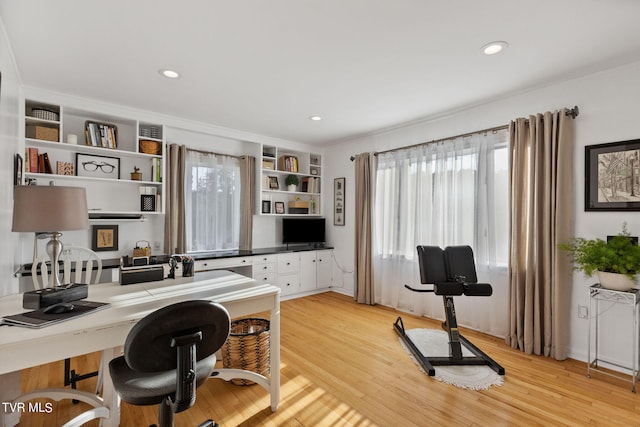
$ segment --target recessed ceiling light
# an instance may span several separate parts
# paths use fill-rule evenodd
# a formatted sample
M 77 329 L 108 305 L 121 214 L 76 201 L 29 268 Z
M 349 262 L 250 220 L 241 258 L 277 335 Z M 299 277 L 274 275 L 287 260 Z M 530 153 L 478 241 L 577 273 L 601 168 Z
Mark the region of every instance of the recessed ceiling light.
M 489 43 L 482 47 L 481 50 L 485 55 L 493 55 L 499 53 L 508 47 L 508 43 L 507 43 L 503 41 L 495 41 L 490 43 Z
M 167 78 L 174 79 L 176 79 L 180 77 L 180 75 L 178 72 L 168 69 L 162 69 L 158 71 L 161 75 Z
M 309 119 L 313 121 L 321 121 L 322 119 L 322 117 L 317 115 L 311 115 L 313 116 L 309 116 Z

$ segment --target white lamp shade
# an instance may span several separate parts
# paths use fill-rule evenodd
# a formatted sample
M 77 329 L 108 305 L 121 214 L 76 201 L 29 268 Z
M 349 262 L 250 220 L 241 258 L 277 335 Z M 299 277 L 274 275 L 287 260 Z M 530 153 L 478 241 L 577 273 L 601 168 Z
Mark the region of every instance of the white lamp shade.
M 85 188 L 77 187 L 49 186 L 15 186 L 14 191 L 14 202 L 12 231 L 19 232 L 54 232 L 85 229 L 89 228 L 86 193 Z

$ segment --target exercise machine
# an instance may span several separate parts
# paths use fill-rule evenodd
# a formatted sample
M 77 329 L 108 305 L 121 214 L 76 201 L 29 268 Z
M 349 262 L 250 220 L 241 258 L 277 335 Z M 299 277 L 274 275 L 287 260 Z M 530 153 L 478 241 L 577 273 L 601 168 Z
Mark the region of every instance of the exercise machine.
M 501 376 L 505 374 L 505 369 L 460 334 L 458 328 L 453 297 L 462 295 L 487 297 L 492 295 L 492 286 L 487 283 L 477 283 L 477 278 L 472 248 L 468 246 L 450 246 L 443 249 L 437 246 L 417 246 L 421 283 L 433 285 L 430 289 L 415 288 L 408 285 L 404 287 L 415 292 L 430 292 L 442 296 L 445 314 L 445 320 L 442 325 L 449 335 L 449 357 L 428 357 L 423 355 L 406 333 L 401 317 L 398 317 L 394 325 L 395 330 L 429 376 L 435 376 L 435 366 L 472 365 L 487 365 Z M 463 356 L 462 346 L 469 350 L 474 356 Z

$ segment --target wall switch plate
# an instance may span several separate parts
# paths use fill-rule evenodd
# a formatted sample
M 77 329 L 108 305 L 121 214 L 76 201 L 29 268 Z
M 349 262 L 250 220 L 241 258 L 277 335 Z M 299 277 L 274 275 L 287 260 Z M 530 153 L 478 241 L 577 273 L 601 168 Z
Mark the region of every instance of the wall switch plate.
M 583 305 L 579 305 L 578 308 L 578 317 L 581 318 L 585 319 L 588 318 L 588 307 Z

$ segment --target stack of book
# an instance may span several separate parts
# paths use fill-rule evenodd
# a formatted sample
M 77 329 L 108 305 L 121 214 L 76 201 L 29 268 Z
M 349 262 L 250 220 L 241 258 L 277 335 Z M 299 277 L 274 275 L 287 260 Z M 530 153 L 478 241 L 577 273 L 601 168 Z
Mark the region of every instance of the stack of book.
M 31 148 L 26 148 L 25 157 L 25 171 L 32 173 L 45 173 L 52 174 L 53 172 L 51 164 L 49 157 L 47 153 L 39 153 L 38 149 L 34 147 L 29 147 Z
M 302 179 L 301 184 L 301 191 L 303 192 L 314 193 L 319 193 L 320 191 L 320 181 L 319 177 L 306 177 Z
M 294 156 L 287 155 L 279 157 L 279 165 L 278 169 L 282 171 L 297 173 L 299 172 L 298 159 Z
M 117 148 L 117 126 L 109 124 L 87 121 L 85 124 L 85 132 L 86 144 L 92 146 L 96 147 L 109 148 L 113 149 Z

